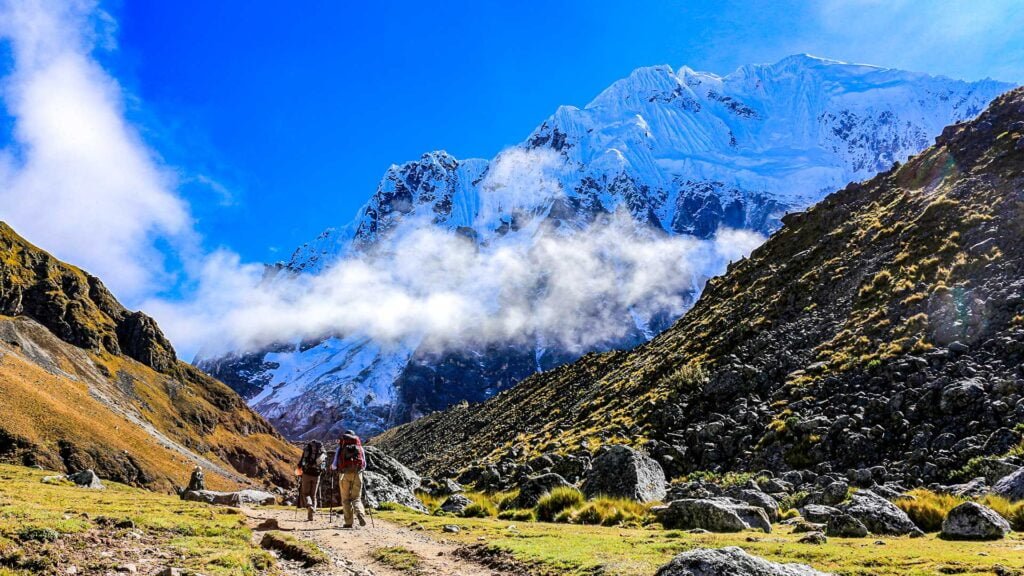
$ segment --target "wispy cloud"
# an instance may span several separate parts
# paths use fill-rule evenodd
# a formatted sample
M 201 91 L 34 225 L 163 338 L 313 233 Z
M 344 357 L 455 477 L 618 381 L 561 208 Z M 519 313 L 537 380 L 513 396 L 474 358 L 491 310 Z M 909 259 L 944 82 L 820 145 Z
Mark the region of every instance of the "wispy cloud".
M 119 84 L 92 58 L 93 50 L 115 47 L 113 19 L 90 1 L 14 0 L 0 3 L 0 38 L 9 43 L 14 57 L 13 71 L 2 79 L 3 106 L 14 120 L 13 142 L 0 153 L 0 217 L 59 257 L 84 267 L 99 276 L 121 296 L 131 298 L 151 293 L 168 276 L 163 253 L 154 246 L 157 239 L 176 244 L 181 250 L 195 243 L 189 208 L 175 192 L 175 177 L 141 139 L 136 129 L 125 120 L 125 96 Z

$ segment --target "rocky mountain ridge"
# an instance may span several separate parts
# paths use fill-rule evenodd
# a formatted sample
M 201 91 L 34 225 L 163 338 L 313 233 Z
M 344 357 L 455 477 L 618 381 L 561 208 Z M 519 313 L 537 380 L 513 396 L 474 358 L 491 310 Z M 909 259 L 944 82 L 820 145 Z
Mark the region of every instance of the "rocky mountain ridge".
M 756 470 L 833 472 L 881 470 L 890 479 L 912 485 L 984 476 L 993 481 L 1018 465 L 1024 418 L 1024 281 L 1024 256 L 1019 241 L 1024 220 L 1024 89 L 1003 94 L 977 119 L 945 128 L 930 149 L 865 182 L 851 184 L 804 212 L 786 215 L 783 227 L 749 257 L 710 281 L 696 305 L 669 330 L 633 351 L 589 355 L 576 362 L 535 376 L 479 405 L 463 405 L 391 430 L 375 440 L 383 449 L 429 474 L 462 472 L 464 480 L 514 478 L 532 458 L 545 454 L 570 468 L 599 444 L 622 443 L 645 448 L 672 478 L 700 471 Z M 464 468 L 482 460 L 490 466 Z
M 292 274 L 316 274 L 347 258 L 388 250 L 389 237 L 403 226 L 426 226 L 468 238 L 482 247 L 498 242 L 529 244 L 545 234 L 571 235 L 599 226 L 614 214 L 627 214 L 639 234 L 710 238 L 722 228 L 740 228 L 767 234 L 778 228 L 783 213 L 804 208 L 850 181 L 866 178 L 923 149 L 945 125 L 972 118 L 1009 85 L 988 81 L 973 83 L 798 55 L 770 65 L 746 66 L 726 76 L 660 66 L 641 68 L 614 84 L 583 108 L 562 106 L 523 142 L 490 160 L 459 160 L 442 151 L 427 153 L 420 160 L 390 167 L 370 200 L 347 227 L 326 230 L 316 240 L 299 248 L 270 281 L 286 283 Z M 412 343 L 386 347 L 361 334 L 324 335 L 299 342 L 282 342 L 262 350 L 199 356 L 195 365 L 231 385 L 290 438 L 327 437 L 348 426 L 370 434 L 464 400 L 479 402 L 537 372 L 554 368 L 580 355 L 551 345 L 547 334 L 536 333 L 531 344 L 467 344 L 466 348 L 437 352 Z M 683 310 L 666 310 L 652 316 L 625 311 L 619 316 L 622 336 L 592 349 L 629 349 L 665 329 Z M 702 278 L 681 297 L 684 307 L 692 302 Z

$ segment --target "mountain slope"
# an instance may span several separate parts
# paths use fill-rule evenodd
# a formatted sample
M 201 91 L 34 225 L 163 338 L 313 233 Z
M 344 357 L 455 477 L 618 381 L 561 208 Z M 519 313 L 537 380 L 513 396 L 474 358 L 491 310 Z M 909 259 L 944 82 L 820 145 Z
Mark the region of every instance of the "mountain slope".
M 60 261 L 21 238 L 9 227 L 0 221 L 0 398 L 0 460 L 70 470 L 92 468 L 105 478 L 167 491 L 184 483 L 195 464 L 206 467 L 211 485 L 224 488 L 260 481 L 287 485 L 291 476 L 288 467 L 295 450 L 229 388 L 177 359 L 173 349 L 151 317 L 123 308 L 97 278 Z
M 990 80 L 973 83 L 798 55 L 770 65 L 746 66 L 726 76 L 660 66 L 641 68 L 611 86 L 583 108 L 562 106 L 522 143 L 489 160 L 459 160 L 444 152 L 431 152 L 417 161 L 390 167 L 371 199 L 347 227 L 327 230 L 312 243 L 300 247 L 272 281 L 285 283 L 292 274 L 317 274 L 349 258 L 389 253 L 391 239 L 405 227 L 426 227 L 470 239 L 478 246 L 533 246 L 547 236 L 570 237 L 604 226 L 614 216 L 628 216 L 638 236 L 686 236 L 711 239 L 721 228 L 740 228 L 766 234 L 778 228 L 783 213 L 804 208 L 850 181 L 866 178 L 925 148 L 945 125 L 975 117 L 991 99 L 1011 86 Z M 242 394 L 289 437 L 323 437 L 349 426 L 371 434 L 462 400 L 480 401 L 538 371 L 554 368 L 581 355 L 581 348 L 561 346 L 551 333 L 539 329 L 510 342 L 466 342 L 439 352 L 412 339 L 399 346 L 386 346 L 359 333 L 309 335 L 300 342 L 286 340 L 264 349 L 200 354 L 195 363 Z M 618 336 L 582 346 L 582 352 L 632 348 L 667 327 L 692 301 L 706 275 L 722 272 L 712 266 L 678 294 L 680 304 L 644 312 L 626 306 L 609 314 Z
M 822 470 L 884 465 L 891 475 L 913 481 L 941 480 L 974 457 L 1004 453 L 1021 441 L 1020 426 L 1024 419 L 1024 246 L 1024 90 L 1016 89 L 997 99 L 976 121 L 947 127 L 931 148 L 897 168 L 832 194 L 806 212 L 787 215 L 781 230 L 723 276 L 711 279 L 697 304 L 669 330 L 632 351 L 587 356 L 576 363 L 538 375 L 480 405 L 459 407 L 383 433 L 375 442 L 390 453 L 429 472 L 452 471 L 479 462 L 518 461 L 548 450 L 572 452 L 608 441 L 646 446 L 673 476 L 697 470 L 812 468 Z

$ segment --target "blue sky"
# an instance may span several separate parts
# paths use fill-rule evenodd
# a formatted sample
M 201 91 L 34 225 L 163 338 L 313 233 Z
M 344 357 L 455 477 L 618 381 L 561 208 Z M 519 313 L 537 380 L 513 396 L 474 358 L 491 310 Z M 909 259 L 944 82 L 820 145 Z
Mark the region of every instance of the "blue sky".
M 636 67 L 665 63 L 725 74 L 744 64 L 771 62 L 798 52 L 973 80 L 987 77 L 1024 83 L 1024 4 L 1018 0 L 952 1 L 869 0 L 674 2 L 561 1 L 557 2 L 364 2 L 315 0 L 287 5 L 267 0 L 223 1 L 0 0 L 0 215 L 33 242 L 100 276 L 130 307 L 146 307 L 154 298 L 189 299 L 204 265 L 230 260 L 248 264 L 279 260 L 328 226 L 345 224 L 373 192 L 386 167 L 444 148 L 458 157 L 488 157 L 521 140 L 561 104 L 582 105 Z
M 108 7 L 118 24 L 118 50 L 104 54 L 103 62 L 137 100 L 139 121 L 149 129 L 145 136 L 166 160 L 191 175 L 182 187 L 208 245 L 228 245 L 248 260 L 277 260 L 327 226 L 346 223 L 369 195 L 387 166 L 442 148 L 459 157 L 490 156 L 523 138 L 561 104 L 584 105 L 602 89 L 638 66 L 665 63 L 724 73 L 750 62 L 768 62 L 799 52 L 973 79 L 989 76 L 1018 82 L 1024 80 L 1023 3 L 957 3 L 974 7 L 964 11 L 936 2 L 928 10 L 897 2 L 478 2 L 375 2 L 311 1 L 282 11 L 280 2 L 217 2 L 182 0 L 174 2 L 129 2 Z

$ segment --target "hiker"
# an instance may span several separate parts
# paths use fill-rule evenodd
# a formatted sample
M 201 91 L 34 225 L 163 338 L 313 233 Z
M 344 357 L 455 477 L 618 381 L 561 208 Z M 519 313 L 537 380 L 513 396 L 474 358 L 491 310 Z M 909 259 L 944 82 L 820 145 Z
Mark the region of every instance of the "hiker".
M 340 495 L 344 516 L 344 523 L 343 528 L 353 528 L 353 510 L 360 526 L 366 526 L 365 512 L 361 499 L 363 483 L 363 471 L 366 467 L 366 458 L 360 439 L 353 430 L 348 430 L 338 439 L 338 446 L 331 465 L 331 470 L 340 473 Z
M 197 465 L 192 472 L 187 489 L 189 491 L 200 491 L 205 490 L 204 473 L 202 468 Z
M 321 442 L 317 440 L 312 440 L 305 446 L 296 471 L 297 475 L 301 476 L 299 483 L 299 498 L 296 504 L 298 508 L 306 507 L 307 511 L 307 521 L 313 521 L 318 502 L 318 492 L 321 474 L 325 471 L 326 459 L 326 452 Z

